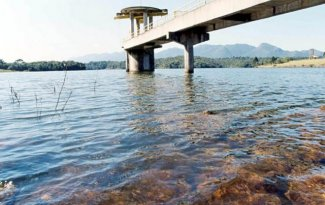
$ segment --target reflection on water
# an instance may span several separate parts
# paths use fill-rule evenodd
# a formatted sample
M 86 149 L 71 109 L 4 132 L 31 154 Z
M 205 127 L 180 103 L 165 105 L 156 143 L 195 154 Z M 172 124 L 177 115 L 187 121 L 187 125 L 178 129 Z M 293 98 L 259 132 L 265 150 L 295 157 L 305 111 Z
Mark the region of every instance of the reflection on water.
M 150 121 L 149 119 L 157 110 L 156 106 L 157 86 L 155 80 L 155 73 L 146 73 L 140 74 L 130 73 L 127 77 L 127 84 L 131 98 L 130 100 L 131 104 L 131 109 L 134 114 L 133 118 L 128 125 L 133 128 L 136 132 L 140 132 L 149 135 L 154 134 L 159 132 L 156 125 L 154 121 Z
M 186 101 L 189 106 L 193 105 L 193 103 L 196 103 L 196 98 L 195 100 L 196 94 L 197 93 L 201 93 L 199 94 L 204 95 L 205 92 L 204 91 L 202 92 L 196 91 L 196 87 L 193 81 L 193 75 L 191 74 L 189 75 L 185 75 L 184 78 L 184 92 L 186 97 Z M 201 84 L 199 87 L 203 89 L 204 89 L 204 85 Z
M 62 94 L 63 100 L 74 92 L 64 112 L 57 113 L 53 111 L 59 95 L 53 91 L 53 85 L 59 86 L 64 76 L 62 72 L 44 73 L 6 73 L 0 75 L 0 125 L 0 181 L 13 181 L 15 187 L 5 190 L 0 188 L 0 202 L 11 204 L 193 204 L 324 204 L 325 170 L 325 114 L 324 110 L 325 100 L 324 70 L 318 69 L 305 70 L 295 69 L 271 70 L 239 69 L 224 69 L 210 70 L 197 70 L 195 75 L 184 76 L 179 70 L 159 70 L 154 74 L 127 74 L 122 71 L 68 72 L 68 80 Z M 11 103 L 8 81 L 21 96 L 21 106 Z M 38 118 L 35 103 L 35 95 L 42 99 L 42 116 Z M 97 86 L 94 93 L 94 80 Z

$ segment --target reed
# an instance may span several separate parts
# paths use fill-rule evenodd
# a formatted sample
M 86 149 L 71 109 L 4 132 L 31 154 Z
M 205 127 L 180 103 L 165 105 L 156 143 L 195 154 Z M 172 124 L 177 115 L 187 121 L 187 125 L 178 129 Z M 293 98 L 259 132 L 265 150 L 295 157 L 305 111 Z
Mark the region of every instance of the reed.
M 59 109 L 59 103 L 60 105 L 61 97 L 62 93 L 67 79 L 67 70 L 65 70 L 65 73 L 64 78 L 59 91 L 57 101 L 56 100 L 55 112 L 57 112 L 59 110 L 63 113 L 71 97 L 73 92 L 71 90 L 68 97 L 65 101 L 61 109 Z M 54 93 L 56 93 L 56 90 L 54 85 Z
M 40 119 L 42 115 L 42 98 L 39 98 L 35 92 L 35 104 L 36 108 L 37 118 Z
M 20 107 L 21 100 L 20 102 L 20 96 L 16 90 L 15 91 L 14 87 L 10 86 L 10 96 L 13 104 L 15 104 L 17 102 Z
M 60 102 L 61 95 L 66 81 L 67 74 L 67 70 L 66 69 L 63 82 L 60 89 L 58 97 L 55 108 L 55 113 L 57 110 L 58 106 Z
M 95 82 L 94 80 L 94 85 L 93 89 L 94 93 L 96 93 L 96 89 L 98 77 L 98 69 L 96 72 Z
M 64 111 L 66 106 L 72 95 L 72 91 L 71 91 L 68 98 L 67 99 L 64 105 L 61 110 L 63 113 Z

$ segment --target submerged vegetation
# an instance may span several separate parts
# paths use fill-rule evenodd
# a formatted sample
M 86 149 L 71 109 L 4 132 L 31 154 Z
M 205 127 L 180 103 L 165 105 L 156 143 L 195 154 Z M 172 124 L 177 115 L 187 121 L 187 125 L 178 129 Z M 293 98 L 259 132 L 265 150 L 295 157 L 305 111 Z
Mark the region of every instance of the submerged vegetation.
M 8 181 L 2 182 L 0 180 L 0 191 L 2 191 L 4 189 L 12 188 L 14 186 L 12 181 L 6 182 Z
M 1 201 L 8 196 L 10 196 L 13 192 L 15 188 L 15 187 L 12 181 L 7 182 L 7 181 L 2 182 L 1 180 L 0 183 L 0 204 L 2 204 L 2 202 Z

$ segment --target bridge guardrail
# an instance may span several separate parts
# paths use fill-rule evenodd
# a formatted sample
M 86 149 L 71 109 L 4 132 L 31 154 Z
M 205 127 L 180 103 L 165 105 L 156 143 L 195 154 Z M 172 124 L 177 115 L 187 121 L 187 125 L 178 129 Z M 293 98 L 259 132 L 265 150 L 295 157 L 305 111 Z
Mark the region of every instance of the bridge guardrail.
M 128 38 L 124 39 L 124 42 L 136 37 L 137 37 L 146 32 L 150 30 L 163 25 L 167 23 L 176 18 L 189 13 L 206 5 L 213 1 L 217 1 L 215 0 L 193 0 L 180 8 L 175 10 L 171 13 L 158 19 L 152 23 L 149 24 L 145 27 L 139 31 L 136 31 L 130 34 Z

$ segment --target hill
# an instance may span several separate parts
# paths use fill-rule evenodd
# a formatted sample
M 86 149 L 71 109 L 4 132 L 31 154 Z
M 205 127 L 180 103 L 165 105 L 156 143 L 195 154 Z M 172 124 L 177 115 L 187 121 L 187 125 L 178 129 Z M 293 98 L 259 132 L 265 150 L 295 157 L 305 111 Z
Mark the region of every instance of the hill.
M 277 57 L 284 58 L 282 57 L 299 58 L 307 58 L 310 52 L 309 50 L 295 51 L 288 51 L 267 43 L 263 43 L 256 47 L 246 44 L 220 45 L 211 45 L 207 44 L 199 45 L 195 47 L 195 56 L 210 58 L 222 58 L 243 57 L 247 57 L 251 58 L 256 57 L 260 58 Z M 126 57 L 125 52 L 124 51 L 120 52 L 109 53 L 99 54 L 92 54 L 72 59 L 73 60 L 79 62 L 87 63 L 93 61 L 124 61 Z M 181 56 L 183 55 L 183 49 L 177 48 L 170 48 L 156 53 L 156 58 L 165 58 Z M 315 55 L 320 56 L 324 55 L 322 51 L 315 50 Z

